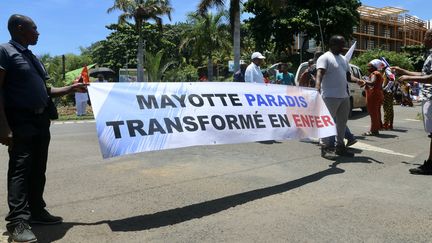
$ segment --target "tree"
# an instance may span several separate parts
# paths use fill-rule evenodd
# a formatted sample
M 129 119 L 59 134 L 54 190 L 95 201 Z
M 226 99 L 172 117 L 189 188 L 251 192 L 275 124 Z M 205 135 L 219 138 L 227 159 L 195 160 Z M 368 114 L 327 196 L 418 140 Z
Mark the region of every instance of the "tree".
M 194 66 L 189 64 L 183 63 L 183 64 L 176 66 L 172 66 L 172 68 L 168 70 L 164 73 L 164 80 L 168 82 L 193 82 L 198 80 L 198 76 L 197 74 L 198 70 Z
M 405 46 L 401 48 L 403 52 L 407 54 L 410 60 L 414 67 L 414 70 L 417 71 L 421 71 L 425 60 L 426 60 L 426 56 L 424 54 L 426 53 L 426 49 L 424 45 L 408 45 L 410 46 Z
M 380 57 L 384 57 L 388 62 L 390 65 L 394 66 L 398 66 L 405 69 L 409 70 L 413 70 L 413 66 L 408 56 L 404 53 L 398 53 L 391 51 L 387 51 L 379 49 L 374 49 L 376 50 L 370 50 L 366 52 L 363 53 L 357 57 L 353 58 L 351 62 L 352 63 L 360 67 L 361 70 L 363 74 L 367 74 L 367 65 L 371 60 L 375 59 L 379 59 Z
M 105 27 L 112 31 L 105 39 L 98 42 L 92 44 L 88 49 L 90 53 L 93 58 L 94 63 L 97 63 L 102 66 L 108 67 L 113 69 L 117 74 L 120 68 L 133 67 L 137 67 L 137 51 L 136 44 L 138 41 L 138 33 L 136 33 L 135 28 L 127 24 L 117 25 L 119 24 L 113 24 Z M 143 32 L 148 31 L 148 28 L 143 28 Z
M 146 61 L 145 65 L 148 75 L 148 81 L 151 82 L 161 82 L 164 74 L 169 67 L 175 63 L 175 62 L 171 61 L 165 64 L 162 63 L 162 57 L 164 54 L 164 50 L 161 50 L 155 54 L 146 51 L 145 53 Z
M 353 26 L 357 25 L 359 21 L 359 14 L 356 9 L 360 6 L 359 0 L 321 0 L 317 1 L 309 0 L 250 0 L 245 3 L 245 10 L 255 15 L 246 21 L 250 23 L 252 33 L 255 39 L 257 45 L 257 49 L 266 50 L 270 43 L 276 43 L 276 52 L 288 54 L 292 51 L 293 37 L 298 34 L 306 35 L 305 39 L 314 39 L 319 43 L 321 39 L 320 28 L 318 24 L 318 12 L 320 19 L 324 41 L 327 42 L 331 36 L 337 34 L 342 35 L 349 40 L 353 32 Z
M 225 49 L 232 48 L 227 41 L 229 37 L 227 26 L 224 22 L 225 12 L 221 11 L 214 15 L 210 13 L 205 14 L 204 16 L 194 13 L 188 15 L 188 20 L 191 24 L 190 29 L 187 33 L 181 45 L 181 49 L 189 45 L 193 46 L 193 54 L 196 58 L 200 59 L 203 54 L 207 58 L 208 78 L 210 82 L 213 78 L 213 53 L 216 51 L 221 51 Z
M 172 9 L 169 0 L 115 0 L 113 6 L 108 9 L 108 14 L 115 10 L 119 10 L 124 12 L 120 14 L 118 22 L 121 24 L 125 23 L 129 20 L 134 20 L 135 25 L 136 29 L 139 34 L 138 42 L 137 63 L 138 64 L 137 69 L 138 82 L 144 82 L 143 57 L 143 42 L 144 44 L 142 30 L 143 24 L 149 20 L 154 20 L 158 26 L 162 27 L 162 20 L 161 15 L 168 15 L 169 19 L 172 19 L 170 14 Z
M 241 49 L 240 42 L 241 35 L 240 28 L 241 25 L 240 20 L 240 8 L 241 0 L 231 0 L 230 3 L 229 13 L 230 19 L 230 23 L 232 32 L 233 40 L 234 65 L 234 72 L 238 71 L 240 63 L 240 53 Z M 199 4 L 198 11 L 201 15 L 205 14 L 211 6 L 215 5 L 216 6 L 221 7 L 225 5 L 225 0 L 202 0 Z

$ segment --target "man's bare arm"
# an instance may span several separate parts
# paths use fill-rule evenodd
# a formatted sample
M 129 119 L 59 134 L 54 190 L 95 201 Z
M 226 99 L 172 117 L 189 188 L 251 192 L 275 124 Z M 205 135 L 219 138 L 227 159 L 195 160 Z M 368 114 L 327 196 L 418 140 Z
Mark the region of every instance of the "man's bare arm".
M 399 82 L 403 82 L 416 81 L 420 83 L 428 83 L 428 84 L 432 83 L 432 75 L 428 75 L 416 76 L 402 75 L 398 80 Z
M 321 68 L 317 70 L 316 81 L 316 85 L 315 87 L 319 92 L 321 88 L 321 85 L 322 79 L 325 74 L 326 70 Z
M 51 87 L 50 90 L 50 96 L 53 97 L 57 97 L 61 96 L 66 95 L 73 92 L 86 90 L 86 85 L 82 83 L 76 83 L 71 85 L 62 87 Z
M 422 76 L 422 73 L 421 72 L 417 72 L 406 70 L 397 66 L 392 66 L 394 67 L 390 67 L 392 71 L 399 75 L 403 75 L 416 76 Z

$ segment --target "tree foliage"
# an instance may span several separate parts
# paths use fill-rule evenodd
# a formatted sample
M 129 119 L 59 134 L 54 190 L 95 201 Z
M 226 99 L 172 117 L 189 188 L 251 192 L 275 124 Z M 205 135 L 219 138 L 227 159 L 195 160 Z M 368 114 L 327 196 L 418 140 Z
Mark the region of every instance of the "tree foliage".
M 162 82 L 163 80 L 163 76 L 166 71 L 170 66 L 174 64 L 173 60 L 166 63 L 162 63 L 162 58 L 164 54 L 164 50 L 162 49 L 155 54 L 148 52 L 145 53 L 146 60 L 145 64 L 145 68 L 147 72 L 148 76 L 148 82 Z
M 398 66 L 408 70 L 413 70 L 413 66 L 407 54 L 403 53 L 397 53 L 393 51 L 387 51 L 379 49 L 374 49 L 376 50 L 370 50 L 352 59 L 351 63 L 352 63 L 360 67 L 361 71 L 365 74 L 367 73 L 367 65 L 371 60 L 375 59 L 379 59 L 380 57 L 384 57 L 389 63 L 392 66 Z
M 241 48 L 240 42 L 241 44 L 240 36 L 241 38 L 241 24 L 240 17 L 242 0 L 230 0 L 229 15 L 229 19 L 231 30 L 233 41 L 234 66 L 234 73 L 239 69 L 240 62 Z M 216 6 L 222 9 L 225 5 L 225 0 L 201 0 L 198 6 L 198 13 L 203 16 L 208 10 L 211 6 Z
M 252 33 L 255 38 L 257 50 L 268 50 L 270 43 L 275 43 L 275 52 L 282 53 L 291 54 L 293 42 L 293 36 L 299 34 L 304 34 L 307 39 L 314 39 L 319 43 L 321 39 L 318 15 L 322 29 L 324 42 L 327 43 L 329 39 L 332 35 L 338 34 L 342 35 L 348 39 L 352 36 L 353 30 L 353 26 L 357 25 L 359 21 L 359 14 L 356 9 L 360 6 L 359 0 L 308 0 L 304 1 L 296 0 L 248 0 L 245 5 L 245 10 L 255 15 L 247 20 L 250 24 Z
M 423 66 L 424 62 L 426 59 L 425 52 L 426 54 L 426 49 L 424 45 L 411 45 L 409 46 L 405 46 L 401 48 L 403 52 L 407 54 L 413 66 L 415 71 L 421 71 Z
M 208 72 L 208 79 L 211 81 L 213 77 L 213 60 L 215 52 L 227 52 L 230 48 L 228 27 L 225 22 L 226 13 L 222 11 L 215 14 L 208 13 L 203 16 L 195 13 L 188 14 L 188 22 L 190 25 L 189 31 L 185 33 L 185 35 L 180 47 L 191 46 L 193 47 L 192 55 L 200 61 L 204 56 L 207 60 Z
M 171 13 L 172 9 L 169 0 L 115 0 L 113 6 L 108 9 L 108 14 L 109 13 L 115 10 L 119 10 L 123 12 L 119 15 L 118 24 L 123 24 L 128 23 L 134 25 L 138 33 L 137 67 L 138 79 L 139 83 L 144 81 L 143 59 L 144 51 L 144 44 L 142 32 L 142 29 L 145 23 L 150 20 L 154 20 L 156 22 L 157 26 L 162 27 L 162 16 L 167 14 L 170 20 L 171 18 Z M 134 22 L 127 22 L 132 20 Z

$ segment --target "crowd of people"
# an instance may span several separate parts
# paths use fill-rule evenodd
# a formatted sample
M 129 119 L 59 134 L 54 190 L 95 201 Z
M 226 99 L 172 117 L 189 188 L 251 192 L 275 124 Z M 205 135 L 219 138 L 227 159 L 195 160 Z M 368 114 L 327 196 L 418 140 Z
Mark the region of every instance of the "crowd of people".
M 341 36 L 333 36 L 329 41 L 329 51 L 308 61 L 308 68 L 299 76 L 298 85 L 304 87 L 314 87 L 320 92 L 323 99 L 336 124 L 337 135 L 321 139 L 321 155 L 325 157 L 344 156 L 351 157 L 355 155 L 346 148 L 353 145 L 357 142 L 347 125 L 350 103 L 348 82 L 355 82 L 363 88 L 366 99 L 367 109 L 371 120 L 369 130 L 361 135 L 366 136 L 378 136 L 381 130 L 393 130 L 394 111 L 393 107 L 397 94 L 397 90 L 401 90 L 401 105 L 412 106 L 412 96 L 416 100 L 423 100 L 423 119 L 426 132 L 432 135 L 432 87 L 432 67 L 432 53 L 428 54 L 422 72 L 412 72 L 396 66 L 391 67 L 384 58 L 370 60 L 368 64 L 368 76 L 358 79 L 350 73 L 349 63 L 342 54 L 345 46 L 345 39 Z M 273 65 L 265 71 L 260 70 L 265 58 L 260 52 L 254 52 L 251 57 L 251 63 L 247 66 L 243 64 L 238 72 L 234 73 L 234 82 L 270 83 L 268 75 L 274 75 L 275 79 L 271 83 L 289 85 L 296 85 L 293 74 L 288 72 L 288 63 L 278 63 Z M 417 168 L 409 169 L 412 174 L 432 174 L 432 141 L 431 139 L 430 155 L 423 165 Z M 425 35 L 424 44 L 427 49 L 432 49 L 432 30 L 428 30 Z M 423 88 L 420 94 L 419 84 L 423 84 Z M 397 80 L 395 75 L 402 75 Z M 383 107 L 384 116 L 380 113 Z
M 46 179 L 45 175 L 50 141 L 50 120 L 57 116 L 50 97 L 57 97 L 85 89 L 85 84 L 78 82 L 61 88 L 47 87 L 46 82 L 49 78 L 48 74 L 41 61 L 31 53 L 27 46 L 37 44 L 39 34 L 36 25 L 30 17 L 14 14 L 9 18 L 8 27 L 11 37 L 9 42 L 0 45 L 0 144 L 8 146 L 9 162 L 7 179 L 8 183 L 8 200 L 9 212 L 6 217 L 8 231 L 13 241 L 20 242 L 35 242 L 36 238 L 29 224 L 61 224 L 63 219 L 48 213 L 43 196 Z M 355 138 L 347 127 L 348 115 L 350 108 L 348 82 L 353 78 L 349 71 L 349 65 L 342 53 L 346 42 L 342 36 L 333 36 L 329 42 L 330 50 L 319 57 L 316 61 L 310 59 L 308 69 L 300 76 L 300 86 L 314 87 L 320 92 L 325 103 L 336 124 L 336 136 L 322 139 L 322 156 L 334 153 L 338 156 L 355 156 L 346 148 L 356 142 Z M 368 66 L 369 78 L 354 80 L 360 85 L 365 87 L 367 106 L 371 119 L 371 128 L 364 136 L 377 135 L 380 129 L 393 129 L 393 119 L 391 86 L 396 82 L 401 84 L 412 81 L 425 84 L 421 94 L 425 101 L 422 109 L 426 133 L 432 134 L 432 52 L 425 61 L 422 72 L 415 72 L 392 66 L 391 71 L 400 76 L 398 80 L 386 79 L 382 69 L 387 65 L 381 60 L 371 60 Z M 272 82 L 285 85 L 295 85 L 293 74 L 288 72 L 289 64 L 279 63 L 263 73 L 261 67 L 265 58 L 260 52 L 254 52 L 251 57 L 251 65 L 243 65 L 234 76 L 235 81 L 261 83 Z M 414 174 L 432 174 L 432 140 L 431 138 L 429 156 L 422 166 L 409 170 Z M 426 32 L 424 44 L 428 49 L 432 48 L 432 29 Z M 384 125 L 381 121 L 380 107 L 384 102 Z M 99 77 L 99 82 L 104 82 L 104 77 Z M 348 144 L 343 142 L 347 136 Z M 81 107 L 80 112 L 85 108 Z

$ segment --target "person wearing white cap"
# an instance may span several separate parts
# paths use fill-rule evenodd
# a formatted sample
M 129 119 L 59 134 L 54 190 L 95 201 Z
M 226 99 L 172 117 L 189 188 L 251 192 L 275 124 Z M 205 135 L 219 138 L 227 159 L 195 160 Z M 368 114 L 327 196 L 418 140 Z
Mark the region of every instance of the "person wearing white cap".
M 260 83 L 264 83 L 264 78 L 262 73 L 260 67 L 263 63 L 263 60 L 266 58 L 259 52 L 254 52 L 251 56 L 251 60 L 252 60 L 251 64 L 246 68 L 245 75 L 245 82 Z

